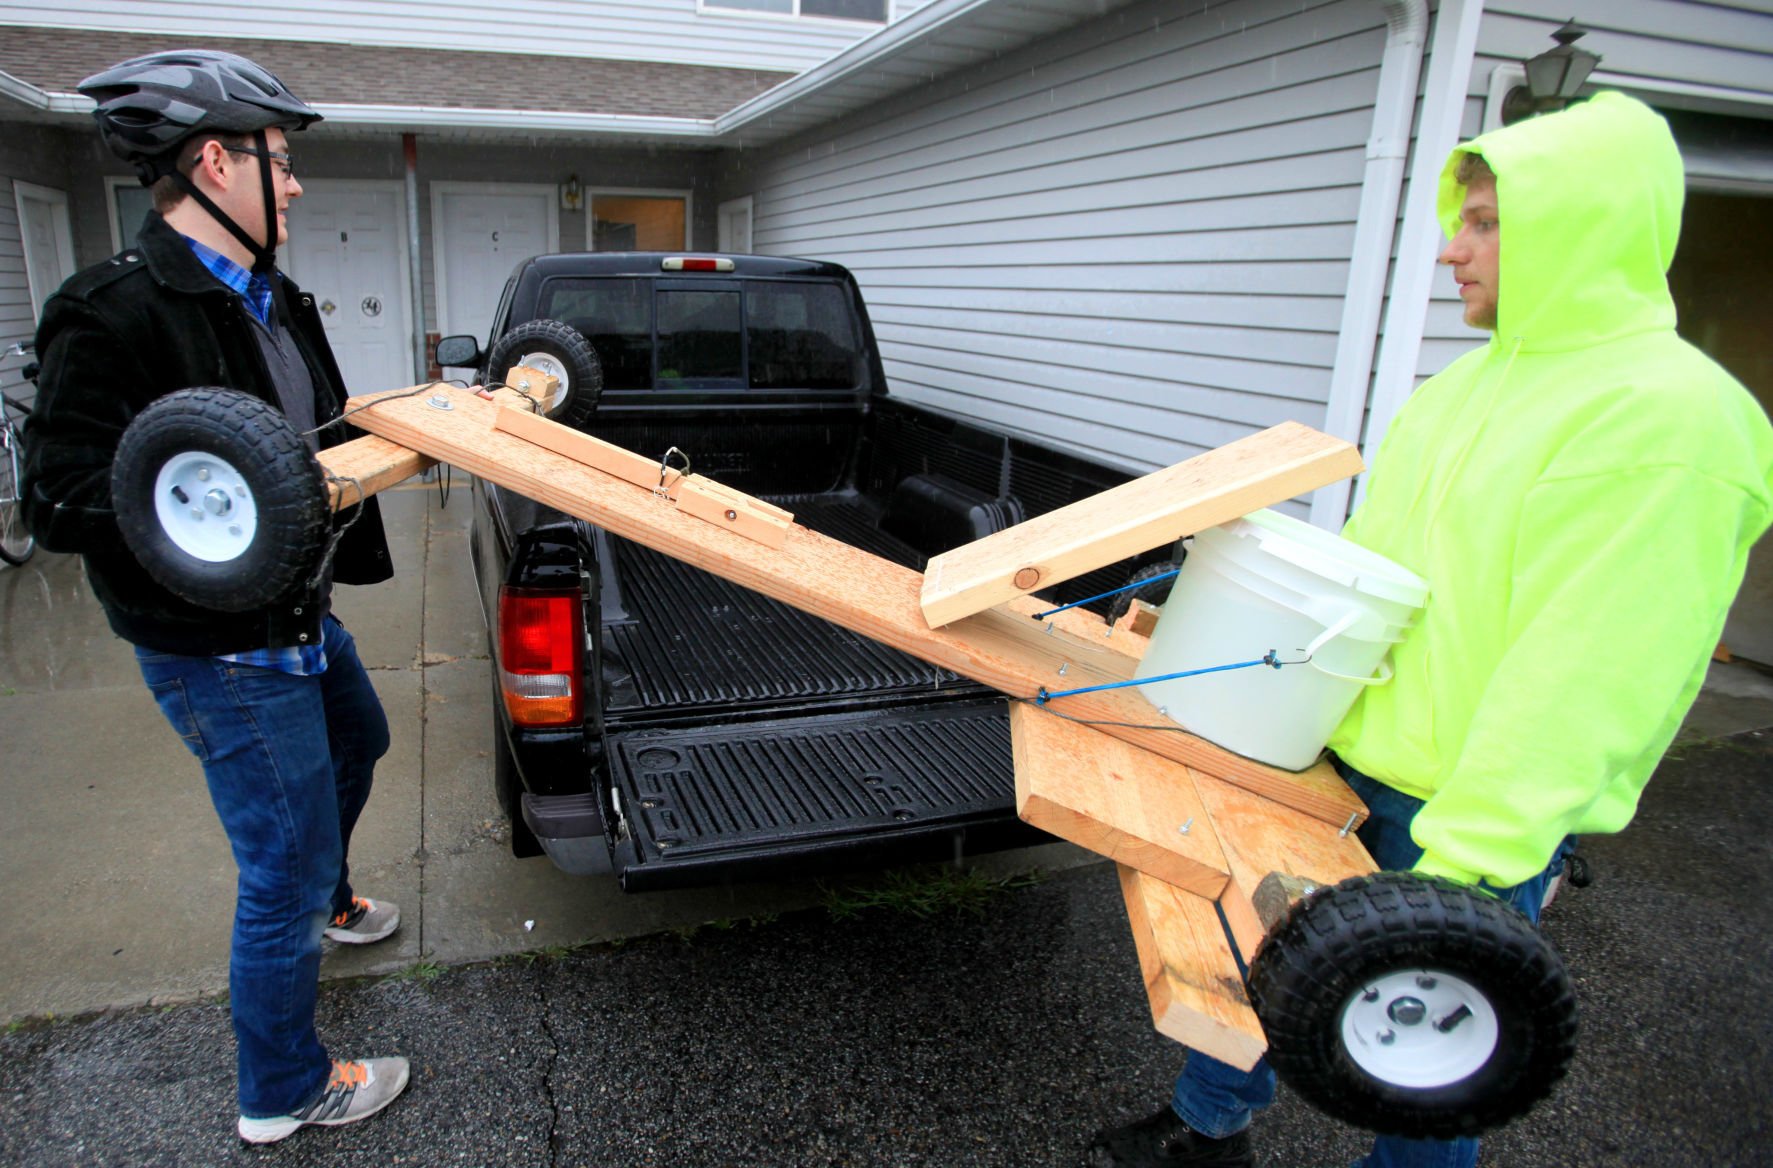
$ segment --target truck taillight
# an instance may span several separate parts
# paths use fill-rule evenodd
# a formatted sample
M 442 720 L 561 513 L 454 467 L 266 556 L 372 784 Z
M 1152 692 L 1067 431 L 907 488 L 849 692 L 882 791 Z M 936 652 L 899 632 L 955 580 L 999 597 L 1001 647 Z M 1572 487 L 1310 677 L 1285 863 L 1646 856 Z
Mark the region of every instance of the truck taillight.
M 557 726 L 578 723 L 582 716 L 581 682 L 583 661 L 584 633 L 581 595 L 576 591 L 556 591 L 503 586 L 499 596 L 501 690 L 514 724 L 522 726 Z

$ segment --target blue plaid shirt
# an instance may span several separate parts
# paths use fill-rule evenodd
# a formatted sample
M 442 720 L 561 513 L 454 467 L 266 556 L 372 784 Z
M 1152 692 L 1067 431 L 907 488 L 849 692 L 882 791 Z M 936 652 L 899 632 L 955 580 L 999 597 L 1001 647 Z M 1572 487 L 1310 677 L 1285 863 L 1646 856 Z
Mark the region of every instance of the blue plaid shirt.
M 219 281 L 241 296 L 246 306 L 262 324 L 272 328 L 273 291 L 270 274 L 250 272 L 225 255 L 187 236 L 186 241 L 193 253 Z M 266 668 L 298 676 L 314 676 L 325 671 L 327 664 L 323 643 L 308 645 L 267 648 L 217 655 L 217 659 Z

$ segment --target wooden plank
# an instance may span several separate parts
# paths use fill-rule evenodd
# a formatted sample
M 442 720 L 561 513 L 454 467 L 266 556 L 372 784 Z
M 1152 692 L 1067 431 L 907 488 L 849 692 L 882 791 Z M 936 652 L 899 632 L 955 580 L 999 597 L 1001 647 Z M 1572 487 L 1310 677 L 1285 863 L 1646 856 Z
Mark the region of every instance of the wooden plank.
M 1360 472 L 1364 467 L 1354 445 L 1290 421 L 1027 521 L 932 558 L 926 568 L 920 606 L 929 624 L 937 628 L 1022 595 L 1047 587 Z
M 1129 679 L 1134 659 L 1045 625 L 1007 607 L 982 612 L 939 630 L 928 627 L 918 602 L 923 577 L 909 569 L 795 525 L 779 548 L 769 548 L 683 514 L 648 488 L 623 481 L 507 432 L 502 424 L 522 415 L 454 389 L 452 410 L 436 410 L 424 397 L 391 395 L 352 399 L 351 406 L 372 405 L 352 419 L 362 427 L 615 533 L 1016 697 L 1030 700 L 1046 685 L 1082 686 Z M 1104 733 L 1219 776 L 1338 826 L 1365 809 L 1325 763 L 1296 774 L 1253 762 L 1185 733 L 1161 716 L 1134 687 L 1065 698 L 1067 716 L 1102 721 Z
M 1119 877 L 1155 1027 L 1160 1033 L 1240 1069 L 1250 1070 L 1268 1047 L 1263 1031 L 1246 994 L 1242 978 L 1213 902 L 1165 884 L 1126 865 L 1118 866 Z
M 537 415 L 514 409 L 494 416 L 494 427 L 585 465 L 603 470 L 629 483 L 650 489 L 665 489 L 674 483 L 680 472 L 603 440 Z
M 1026 822 L 1197 896 L 1217 901 L 1230 881 L 1227 862 L 1187 767 L 1027 704 L 1015 704 L 1010 710 L 1017 812 Z
M 669 493 L 681 511 L 770 547 L 780 548 L 792 524 L 792 515 L 699 475 L 691 474 L 679 478 Z
M 1280 873 L 1315 885 L 1332 884 L 1350 876 L 1371 874 L 1377 867 L 1351 829 L 1344 834 L 1341 825 L 1333 826 L 1196 770 L 1195 787 L 1218 834 L 1232 877 L 1220 903 L 1240 951 L 1250 957 L 1268 929 L 1255 905 L 1257 887 L 1270 873 Z
M 392 486 L 435 465 L 435 460 L 407 447 L 370 434 L 319 452 L 317 457 L 328 479 L 329 505 L 335 510 L 351 506 L 368 496 Z

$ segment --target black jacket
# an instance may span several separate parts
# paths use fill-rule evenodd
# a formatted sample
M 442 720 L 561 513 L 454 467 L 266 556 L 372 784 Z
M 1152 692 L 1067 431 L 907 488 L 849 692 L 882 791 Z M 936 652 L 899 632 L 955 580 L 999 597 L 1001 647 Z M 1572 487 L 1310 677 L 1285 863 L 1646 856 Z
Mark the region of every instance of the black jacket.
M 151 213 L 133 248 L 70 278 L 45 306 L 35 342 L 43 369 L 28 433 L 23 509 L 28 526 L 45 549 L 84 555 L 89 579 L 116 634 L 135 644 L 161 652 L 210 655 L 317 641 L 327 591 L 293 594 L 263 609 L 231 614 L 197 607 L 156 584 L 125 547 L 111 506 L 110 467 L 124 427 L 153 400 L 180 389 L 214 385 L 250 392 L 276 407 L 278 399 L 243 300 L 219 282 L 192 253 L 184 238 Z M 316 388 L 318 419 L 337 418 L 346 393 L 312 298 L 283 279 L 274 310 L 306 359 Z M 375 498 L 341 540 L 334 561 L 334 579 L 348 584 L 374 583 L 391 577 L 392 567 Z M 352 436 L 337 426 L 320 432 L 321 447 L 333 446 Z

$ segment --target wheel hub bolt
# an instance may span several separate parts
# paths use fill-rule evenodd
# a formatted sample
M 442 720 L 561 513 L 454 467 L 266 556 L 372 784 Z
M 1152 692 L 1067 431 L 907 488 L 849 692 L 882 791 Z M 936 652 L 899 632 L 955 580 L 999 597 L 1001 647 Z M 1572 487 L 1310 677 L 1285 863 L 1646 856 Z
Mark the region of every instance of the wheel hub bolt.
M 1426 1018 L 1427 1008 L 1423 1002 L 1413 997 L 1401 997 L 1392 1002 L 1388 1010 L 1388 1015 L 1392 1021 L 1405 1026 L 1414 1026 L 1419 1024 Z
M 225 515 L 232 508 L 232 500 L 225 491 L 219 488 L 213 488 L 205 494 L 204 503 L 209 512 L 218 516 Z
M 206 468 L 199 468 L 197 471 L 197 478 L 201 481 L 207 481 L 210 477 L 210 471 Z
M 1394 1043 L 1396 1038 L 1395 1032 L 1390 1029 L 1385 1029 L 1378 1032 L 1377 1037 L 1378 1041 L 1383 1045 L 1390 1045 Z
M 194 507 L 191 511 L 192 519 L 199 521 L 204 520 L 205 512 L 199 507 Z
M 1433 990 L 1437 985 L 1437 980 L 1432 976 L 1423 974 L 1417 976 L 1416 983 L 1422 990 Z

